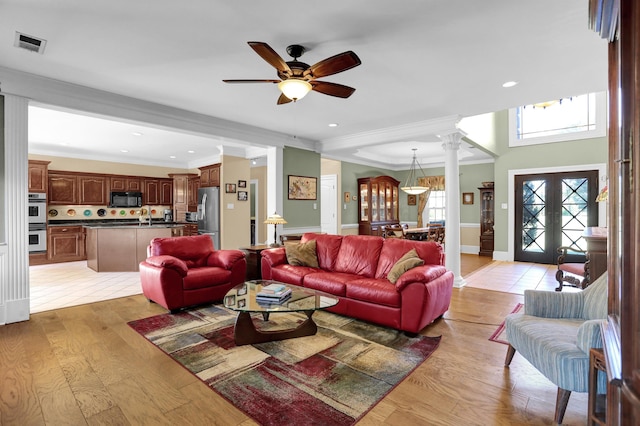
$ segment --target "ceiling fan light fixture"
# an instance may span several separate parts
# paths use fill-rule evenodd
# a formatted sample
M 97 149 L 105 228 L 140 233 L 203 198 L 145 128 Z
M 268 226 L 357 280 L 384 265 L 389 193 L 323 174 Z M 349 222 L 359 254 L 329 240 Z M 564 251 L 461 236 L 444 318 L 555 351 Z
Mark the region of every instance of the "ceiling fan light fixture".
M 284 80 L 278 83 L 278 87 L 285 96 L 295 102 L 296 101 L 302 99 L 308 92 L 312 90 L 312 85 L 307 81 L 295 78 L 289 78 L 291 79 Z

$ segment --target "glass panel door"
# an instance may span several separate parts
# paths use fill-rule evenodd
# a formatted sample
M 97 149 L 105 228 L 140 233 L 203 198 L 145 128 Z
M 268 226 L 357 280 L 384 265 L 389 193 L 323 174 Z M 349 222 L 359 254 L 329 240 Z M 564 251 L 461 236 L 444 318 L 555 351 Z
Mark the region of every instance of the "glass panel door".
M 367 184 L 360 184 L 360 198 L 361 202 L 360 209 L 360 216 L 361 214 L 360 221 L 368 221 L 369 215 L 369 204 L 368 195 Z
M 598 211 L 595 199 L 597 195 L 597 171 L 584 171 L 582 172 L 552 173 L 536 175 L 516 176 L 515 212 L 516 219 L 514 260 L 550 264 L 556 264 L 558 255 L 557 249 L 562 246 L 575 247 L 582 250 L 586 250 L 586 243 L 582 237 L 585 227 L 598 226 Z M 584 256 L 576 251 L 565 261 L 574 262 L 584 262 Z

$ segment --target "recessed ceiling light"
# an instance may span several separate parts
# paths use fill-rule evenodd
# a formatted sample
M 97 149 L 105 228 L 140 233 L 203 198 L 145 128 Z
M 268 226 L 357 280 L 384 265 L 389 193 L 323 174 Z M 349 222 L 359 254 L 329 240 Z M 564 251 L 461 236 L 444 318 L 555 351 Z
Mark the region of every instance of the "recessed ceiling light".
M 169 156 L 169 158 L 174 159 L 177 157 L 175 156 L 171 155 L 173 156 Z
M 128 153 L 129 151 L 125 149 L 121 149 L 120 152 L 124 153 Z
M 503 83 L 502 87 L 507 88 L 513 87 L 514 86 L 518 84 L 518 82 L 514 81 L 508 81 L 504 83 Z
M 141 136 L 144 134 L 140 132 L 133 132 L 132 135 L 137 136 Z
M 195 153 L 195 151 L 193 150 L 188 150 L 187 152 L 191 154 Z
M 327 126 L 332 127 L 337 127 L 340 125 L 337 123 L 331 123 Z

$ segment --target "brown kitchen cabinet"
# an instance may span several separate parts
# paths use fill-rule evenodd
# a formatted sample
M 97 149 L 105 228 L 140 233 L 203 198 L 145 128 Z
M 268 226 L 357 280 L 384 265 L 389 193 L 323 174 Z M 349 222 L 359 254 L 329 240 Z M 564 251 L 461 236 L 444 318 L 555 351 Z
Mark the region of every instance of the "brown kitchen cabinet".
M 160 196 L 159 198 L 160 191 L 160 183 L 159 179 L 150 179 L 146 178 L 148 179 L 144 179 L 143 204 L 152 205 L 159 205 Z
M 168 175 L 173 179 L 173 198 L 174 220 L 177 221 L 185 221 L 185 213 L 188 211 L 195 211 L 193 210 L 189 210 L 190 197 L 189 188 L 189 180 L 191 179 L 198 178 L 196 174 L 187 173 L 185 174 L 172 174 Z
M 64 262 L 86 260 L 85 245 L 85 232 L 83 226 L 55 226 L 48 228 L 48 260 L 53 263 L 58 262 Z
M 220 163 L 212 165 L 199 168 L 201 172 L 200 177 L 200 187 L 211 187 L 220 186 Z
M 359 235 L 381 235 L 382 226 L 399 223 L 399 198 L 398 188 L 400 182 L 390 176 L 377 176 L 358 179 L 358 207 Z
M 173 179 L 155 178 L 145 178 L 144 181 L 143 200 L 143 204 L 154 205 L 164 205 L 171 206 L 173 198 Z
M 48 175 L 48 204 L 53 205 L 60 205 L 79 204 L 78 183 L 77 175 L 50 171 Z
M 159 204 L 164 205 L 173 205 L 173 179 L 159 179 Z
M 47 193 L 48 183 L 48 165 L 51 161 L 29 160 L 28 163 L 28 192 L 41 193 Z
M 142 191 L 142 180 L 138 177 L 116 176 L 110 176 L 110 191 Z
M 81 174 L 66 172 L 50 171 L 48 175 L 48 204 L 53 205 L 67 205 L 71 204 L 90 205 L 108 205 L 107 178 L 103 175 L 97 175 Z
M 92 175 L 78 175 L 79 200 L 79 204 L 86 205 L 107 205 L 109 201 L 108 200 L 107 180 L 104 176 Z
M 189 224 L 184 225 L 183 234 L 185 236 L 193 236 L 198 235 L 198 228 L 197 224 L 193 223 L 189 223 Z
M 188 211 L 193 212 L 197 211 L 198 197 L 198 190 L 200 187 L 200 177 L 190 177 L 188 180 L 188 202 L 187 200 L 188 207 Z

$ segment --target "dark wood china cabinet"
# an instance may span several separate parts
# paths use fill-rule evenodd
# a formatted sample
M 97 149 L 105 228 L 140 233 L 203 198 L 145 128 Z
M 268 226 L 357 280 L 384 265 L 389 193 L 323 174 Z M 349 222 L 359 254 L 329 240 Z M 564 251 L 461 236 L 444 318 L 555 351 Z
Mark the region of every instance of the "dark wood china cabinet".
M 479 255 L 492 257 L 494 249 L 494 186 L 489 187 L 482 187 L 478 188 L 480 193 L 480 235 L 479 240 L 480 246 Z
M 609 41 L 609 101 L 608 138 L 609 142 L 608 161 L 609 184 L 608 215 L 608 277 L 609 281 L 608 320 L 603 330 L 603 349 L 608 381 L 606 400 L 606 425 L 640 425 L 640 267 L 640 202 L 640 142 L 640 57 L 640 3 L 636 0 L 589 0 L 589 26 Z
M 400 182 L 390 176 L 380 176 L 376 177 L 368 177 L 358 179 L 358 211 L 359 235 L 381 235 L 381 226 L 399 223 L 399 197 L 398 188 Z

